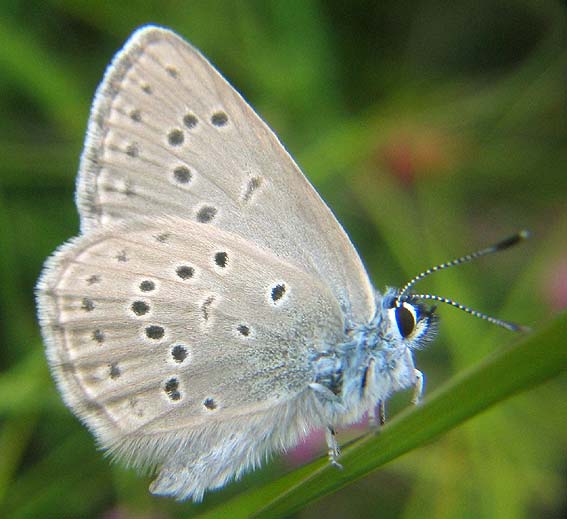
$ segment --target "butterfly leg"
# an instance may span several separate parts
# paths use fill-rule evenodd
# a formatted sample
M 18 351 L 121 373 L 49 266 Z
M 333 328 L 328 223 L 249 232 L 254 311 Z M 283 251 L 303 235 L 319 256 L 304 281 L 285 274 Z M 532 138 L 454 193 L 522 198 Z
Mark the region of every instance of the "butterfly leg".
M 371 406 L 368 411 L 368 421 L 369 427 L 372 431 L 377 432 L 381 426 L 385 424 L 385 400 L 379 400 L 377 405 Z M 365 376 L 365 380 L 375 380 L 375 363 L 373 359 L 371 359 L 368 366 Z
M 336 439 L 336 432 L 334 428 L 330 426 L 326 428 L 326 438 L 328 449 L 328 454 L 329 462 L 335 467 L 339 469 L 343 469 L 343 466 L 336 460 L 340 455 L 340 448 Z
M 336 439 L 336 430 L 331 426 L 327 426 L 325 431 L 326 435 L 326 440 L 328 448 L 328 454 L 329 462 L 335 467 L 339 469 L 343 468 L 341 464 L 336 460 L 340 455 L 340 448 Z M 314 391 L 319 400 L 323 405 L 331 403 L 338 408 L 343 408 L 341 398 L 335 395 L 332 391 L 322 384 L 316 383 L 311 383 L 309 387 Z
M 385 425 L 385 401 L 380 400 L 376 407 L 371 408 L 368 413 L 368 421 L 370 429 L 375 432 L 378 432 L 381 427 Z
M 417 405 L 420 401 L 423 393 L 424 385 L 424 376 L 422 372 L 414 368 L 415 382 L 414 391 L 412 399 L 412 404 Z

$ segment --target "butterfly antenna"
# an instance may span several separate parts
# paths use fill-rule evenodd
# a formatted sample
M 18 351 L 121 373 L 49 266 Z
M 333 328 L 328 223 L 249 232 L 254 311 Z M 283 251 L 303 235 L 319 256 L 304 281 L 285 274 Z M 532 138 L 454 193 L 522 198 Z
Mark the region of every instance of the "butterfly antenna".
M 453 300 L 440 296 L 429 294 L 412 294 L 412 297 L 423 300 L 432 300 L 448 304 L 457 308 L 469 314 L 514 332 L 529 332 L 531 328 L 504 320 L 495 318 L 484 313 L 480 312 Z
M 530 233 L 526 230 L 523 230 L 510 237 L 488 247 L 435 266 L 424 271 L 413 278 L 402 287 L 397 297 L 398 301 L 402 300 L 407 297 L 408 293 L 416 283 L 433 273 L 451 267 L 467 263 L 480 257 L 502 251 L 516 245 L 529 237 Z M 529 331 L 529 328 L 510 322 L 492 317 L 488 315 L 470 308 L 455 301 L 444 297 L 428 294 L 412 294 L 412 297 L 425 300 L 432 300 L 448 304 L 477 317 L 512 331 L 520 331 L 524 332 Z

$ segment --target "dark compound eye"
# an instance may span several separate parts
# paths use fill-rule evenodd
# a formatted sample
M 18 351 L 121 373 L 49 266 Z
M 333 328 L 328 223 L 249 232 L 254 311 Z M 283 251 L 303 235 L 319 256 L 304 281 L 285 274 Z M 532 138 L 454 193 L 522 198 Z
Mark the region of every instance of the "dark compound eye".
M 397 325 L 400 333 L 403 338 L 407 338 L 414 332 L 416 324 L 415 317 L 413 313 L 405 306 L 398 306 L 395 310 L 395 316 Z

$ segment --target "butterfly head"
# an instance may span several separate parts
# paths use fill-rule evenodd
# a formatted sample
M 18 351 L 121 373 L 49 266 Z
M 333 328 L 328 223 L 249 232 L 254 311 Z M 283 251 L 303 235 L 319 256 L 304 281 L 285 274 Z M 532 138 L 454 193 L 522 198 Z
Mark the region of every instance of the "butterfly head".
M 389 289 L 382 300 L 382 311 L 384 312 L 386 327 L 390 336 L 394 337 L 405 346 L 414 349 L 420 348 L 425 344 L 429 342 L 436 336 L 438 317 L 435 313 L 436 306 L 429 306 L 419 301 L 419 299 L 410 295 L 401 297 L 398 290 Z

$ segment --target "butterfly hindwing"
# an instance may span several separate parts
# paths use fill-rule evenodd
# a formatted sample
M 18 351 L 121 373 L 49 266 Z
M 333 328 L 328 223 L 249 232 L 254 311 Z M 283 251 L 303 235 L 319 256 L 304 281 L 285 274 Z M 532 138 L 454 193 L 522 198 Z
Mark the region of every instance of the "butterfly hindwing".
M 67 403 L 95 434 L 101 445 L 136 465 L 167 464 L 173 452 L 177 465 L 190 455 L 197 459 L 216 449 L 225 449 L 230 433 L 223 437 L 210 433 L 231 429 L 242 415 L 241 434 L 279 427 L 280 420 L 264 420 L 266 413 L 277 413 L 306 390 L 312 378 L 310 355 L 343 338 L 344 326 L 341 310 L 329 289 L 315 278 L 237 236 L 199 223 L 176 218 L 163 217 L 152 220 L 106 227 L 66 244 L 50 261 L 39 287 L 40 312 L 51 367 Z M 233 460 L 235 471 L 250 457 L 252 450 Z M 183 458 L 178 455 L 178 446 L 191 441 L 193 445 Z M 285 431 L 278 431 L 285 439 L 291 436 L 289 419 Z M 208 470 L 215 471 L 214 462 Z

